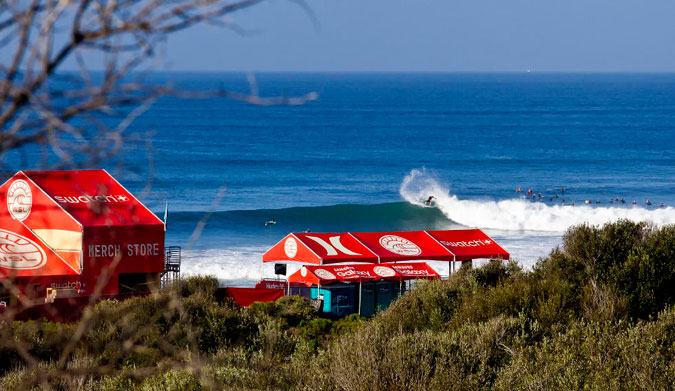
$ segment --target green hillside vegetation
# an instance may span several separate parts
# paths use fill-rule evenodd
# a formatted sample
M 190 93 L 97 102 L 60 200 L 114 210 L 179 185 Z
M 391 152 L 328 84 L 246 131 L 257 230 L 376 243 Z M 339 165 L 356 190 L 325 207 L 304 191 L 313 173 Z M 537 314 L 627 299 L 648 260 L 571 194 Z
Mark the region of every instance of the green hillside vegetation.
M 675 389 L 675 226 L 656 227 L 622 221 L 601 227 L 579 226 L 568 230 L 561 246 L 526 273 L 514 263 L 492 262 L 478 269 L 463 269 L 447 281 L 426 282 L 401 298 L 388 309 L 368 321 L 355 315 L 335 322 L 317 317 L 306 299 L 290 296 L 273 303 L 258 303 L 249 308 L 239 308 L 229 301 L 220 302 L 214 297 L 217 281 L 210 277 L 186 278 L 162 293 L 118 302 L 105 300 L 86 312 L 80 323 L 68 325 L 39 321 L 0 324 L 0 389 L 198 390 L 537 390 L 664 390 Z

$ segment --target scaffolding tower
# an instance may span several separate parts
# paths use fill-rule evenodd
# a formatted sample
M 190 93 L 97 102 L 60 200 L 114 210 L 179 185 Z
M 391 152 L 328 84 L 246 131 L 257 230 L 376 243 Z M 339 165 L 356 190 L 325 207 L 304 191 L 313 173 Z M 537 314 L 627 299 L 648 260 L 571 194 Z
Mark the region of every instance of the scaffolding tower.
M 180 278 L 181 256 L 181 247 L 177 246 L 170 246 L 165 248 L 165 264 L 164 271 L 162 274 L 162 287 L 165 287 L 169 283 L 174 281 Z

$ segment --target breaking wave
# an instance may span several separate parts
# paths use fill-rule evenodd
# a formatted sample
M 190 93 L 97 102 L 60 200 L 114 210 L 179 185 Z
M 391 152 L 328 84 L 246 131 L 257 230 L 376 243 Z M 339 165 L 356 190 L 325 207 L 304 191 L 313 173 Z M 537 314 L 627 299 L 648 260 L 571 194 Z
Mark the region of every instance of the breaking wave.
M 411 204 L 422 206 L 429 195 L 436 197 L 435 205 L 449 219 L 464 226 L 511 231 L 538 231 L 563 232 L 571 226 L 586 223 L 593 225 L 599 225 L 623 219 L 635 221 L 647 221 L 658 225 L 675 224 L 675 207 L 649 209 L 633 206 L 598 207 L 585 205 L 548 205 L 542 202 L 532 202 L 521 198 L 497 201 L 483 200 L 463 200 L 452 194 L 449 187 L 444 185 L 425 170 L 413 170 L 403 179 L 400 189 L 401 196 Z

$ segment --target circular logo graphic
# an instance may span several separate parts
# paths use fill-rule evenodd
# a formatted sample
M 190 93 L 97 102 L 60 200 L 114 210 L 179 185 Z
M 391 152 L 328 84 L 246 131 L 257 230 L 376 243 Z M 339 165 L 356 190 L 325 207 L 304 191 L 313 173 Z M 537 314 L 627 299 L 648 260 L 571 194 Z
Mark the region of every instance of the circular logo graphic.
M 30 187 L 26 181 L 22 180 L 15 180 L 10 186 L 7 195 L 7 208 L 13 218 L 22 221 L 29 216 L 32 206 L 32 195 Z
M 295 239 L 290 237 L 288 238 L 287 238 L 284 244 L 284 250 L 286 255 L 290 258 L 294 258 L 297 253 L 297 243 Z
M 399 236 L 393 235 L 385 235 L 380 238 L 379 242 L 382 247 L 387 250 L 396 254 L 407 256 L 413 256 L 420 255 L 422 251 L 416 244 L 406 239 Z
M 41 247 L 31 240 L 15 233 L 0 229 L 0 267 L 19 270 L 36 269 L 43 267 L 46 263 L 47 258 Z
M 319 277 L 319 278 L 328 280 L 335 279 L 336 279 L 335 275 L 328 271 L 324 269 L 315 269 L 314 274 Z
M 300 273 L 302 277 L 306 277 L 307 275 L 307 268 L 303 266 L 300 271 Z
M 373 268 L 373 272 L 378 275 L 382 277 L 392 277 L 396 274 L 394 270 L 388 267 L 381 266 L 377 266 Z

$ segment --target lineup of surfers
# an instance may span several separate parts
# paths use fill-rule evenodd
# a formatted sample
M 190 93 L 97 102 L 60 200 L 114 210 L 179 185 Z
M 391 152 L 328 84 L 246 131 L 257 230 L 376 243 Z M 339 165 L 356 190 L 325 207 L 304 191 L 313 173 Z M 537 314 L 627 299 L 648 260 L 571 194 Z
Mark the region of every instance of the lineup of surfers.
M 543 196 L 541 192 L 535 192 L 532 188 L 527 189 L 526 194 L 529 199 L 542 201 L 543 199 L 547 197 L 550 202 L 562 198 L 562 203 L 567 205 L 567 200 L 565 194 L 565 189 L 563 186 L 560 190 L 560 197 L 557 190 L 553 196 L 544 196 Z M 625 204 L 626 200 L 622 197 L 617 196 L 616 198 L 611 198 L 609 201 L 610 204 Z M 601 200 L 592 200 L 588 199 L 583 202 L 586 204 L 598 204 L 602 203 Z M 648 198 L 645 203 L 648 206 L 652 206 L 653 204 Z M 517 194 L 518 193 L 523 193 L 522 189 L 519 187 L 515 190 Z M 637 204 L 637 200 L 634 199 L 632 202 L 633 206 Z M 665 207 L 664 203 L 662 202 L 657 206 L 661 207 Z M 576 205 L 576 201 L 572 201 L 569 205 Z

